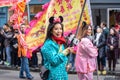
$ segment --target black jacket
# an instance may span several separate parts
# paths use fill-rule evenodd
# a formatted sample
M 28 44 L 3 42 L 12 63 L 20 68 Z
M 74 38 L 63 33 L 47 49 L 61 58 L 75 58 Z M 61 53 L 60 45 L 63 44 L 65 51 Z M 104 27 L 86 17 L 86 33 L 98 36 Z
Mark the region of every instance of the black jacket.
M 104 33 L 103 32 L 100 36 L 98 45 L 96 45 L 98 49 L 98 56 L 101 58 L 106 56 L 105 49 L 106 41 Z M 96 38 L 96 33 L 95 35 L 95 40 Z

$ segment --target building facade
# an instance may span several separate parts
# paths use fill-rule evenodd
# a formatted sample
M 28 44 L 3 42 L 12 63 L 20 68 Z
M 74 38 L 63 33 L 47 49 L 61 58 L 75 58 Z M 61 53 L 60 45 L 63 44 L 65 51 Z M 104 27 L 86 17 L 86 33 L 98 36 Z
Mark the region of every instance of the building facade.
M 119 7 L 120 3 L 120 0 L 103 0 L 105 1 L 101 0 L 90 0 L 91 4 L 92 13 L 93 21 L 93 25 L 99 25 L 101 21 L 105 21 L 109 26 L 110 21 L 109 23 L 109 18 L 107 17 L 110 17 L 109 10 L 113 8 L 118 8 L 119 10 L 120 6 Z M 42 10 L 42 5 L 45 3 L 49 2 L 51 0 L 31 0 L 29 3 L 29 15 L 30 19 L 33 19 L 35 14 Z M 8 9 L 7 7 L 2 7 L 4 8 L 0 8 L 0 26 L 2 26 L 6 21 L 7 23 L 8 17 L 7 18 L 8 15 L 8 11 L 7 13 Z
M 98 25 L 101 23 L 99 22 L 105 21 L 106 22 L 108 27 L 112 26 L 110 25 L 115 25 L 115 19 L 114 21 L 115 16 L 111 14 L 113 13 L 111 12 L 115 12 L 113 11 L 118 12 L 120 11 L 120 5 L 119 7 L 120 3 L 120 0 L 90 0 L 91 2 L 92 15 L 93 19 L 93 23 L 94 25 Z
M 8 18 L 7 13 L 8 15 L 8 8 L 7 7 L 3 7 L 1 8 L 0 9 L 0 26 L 1 28 L 3 24 L 7 22 Z

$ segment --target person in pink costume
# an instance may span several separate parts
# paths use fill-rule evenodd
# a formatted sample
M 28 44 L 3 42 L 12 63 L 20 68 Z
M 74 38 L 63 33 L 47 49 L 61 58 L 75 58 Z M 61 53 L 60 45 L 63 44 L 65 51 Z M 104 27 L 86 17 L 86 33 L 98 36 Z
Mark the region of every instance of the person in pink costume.
M 83 24 L 81 31 L 81 35 L 80 36 L 79 34 L 80 38 L 79 37 L 80 41 L 78 45 L 77 44 L 76 56 L 75 61 L 75 65 L 79 80 L 93 80 L 93 73 L 96 69 L 96 58 L 98 54 L 98 52 L 96 46 L 93 45 L 92 41 L 92 37 L 91 35 L 92 31 L 92 27 L 89 25 Z

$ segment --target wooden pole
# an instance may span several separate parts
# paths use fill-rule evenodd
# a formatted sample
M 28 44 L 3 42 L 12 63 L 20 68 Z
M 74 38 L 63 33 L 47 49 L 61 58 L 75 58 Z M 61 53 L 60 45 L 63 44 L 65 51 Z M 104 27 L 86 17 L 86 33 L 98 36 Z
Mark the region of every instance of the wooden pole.
M 83 6 L 82 10 L 80 14 L 80 18 L 79 19 L 77 28 L 75 36 L 77 36 L 78 33 L 80 28 L 80 24 L 83 14 L 86 3 L 87 0 L 85 0 Z

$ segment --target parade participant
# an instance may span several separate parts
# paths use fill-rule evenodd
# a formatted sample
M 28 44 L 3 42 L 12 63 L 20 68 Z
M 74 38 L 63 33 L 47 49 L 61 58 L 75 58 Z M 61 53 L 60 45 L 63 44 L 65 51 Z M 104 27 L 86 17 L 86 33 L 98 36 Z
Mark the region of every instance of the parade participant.
M 92 41 L 91 35 L 92 31 L 92 27 L 89 25 L 83 25 L 81 31 L 82 32 L 80 36 L 79 34 L 80 37 L 80 41 L 78 45 L 77 44 L 77 49 L 76 53 L 77 51 L 76 55 L 75 62 L 76 71 L 78 75 L 79 80 L 93 80 L 93 73 L 96 69 L 96 58 L 98 54 L 97 49 L 93 44 Z
M 43 63 L 46 68 L 50 71 L 49 74 L 48 80 L 68 80 L 68 75 L 66 69 L 67 62 L 68 60 L 67 55 L 69 54 L 70 50 L 70 48 L 65 49 L 64 45 L 66 42 L 65 38 L 63 36 L 63 26 L 62 21 L 63 23 L 63 18 L 62 16 L 58 17 L 60 18 L 50 17 L 49 22 L 50 22 L 47 30 L 46 40 L 45 40 L 44 44 L 41 49 L 42 54 L 44 59 Z
M 112 70 L 115 71 L 116 64 L 117 58 L 117 54 L 118 50 L 117 52 L 118 46 L 118 40 L 119 40 L 117 35 L 117 31 L 116 33 L 115 28 L 111 28 L 110 31 L 110 33 L 107 40 L 108 52 L 107 56 L 108 60 L 108 63 L 109 71 L 111 71 L 111 67 L 113 61 L 113 66 L 112 67 L 113 69 Z
M 18 58 L 19 56 L 21 60 L 21 64 L 20 68 L 21 66 L 20 71 L 19 78 L 26 78 L 29 80 L 32 80 L 33 78 L 34 77 L 30 74 L 29 65 L 27 54 L 27 44 L 23 43 L 24 40 L 25 42 L 25 33 L 26 25 L 25 24 L 21 24 L 20 29 L 22 34 L 17 37 L 18 39 Z M 26 77 L 24 75 L 24 70 L 26 74 Z

